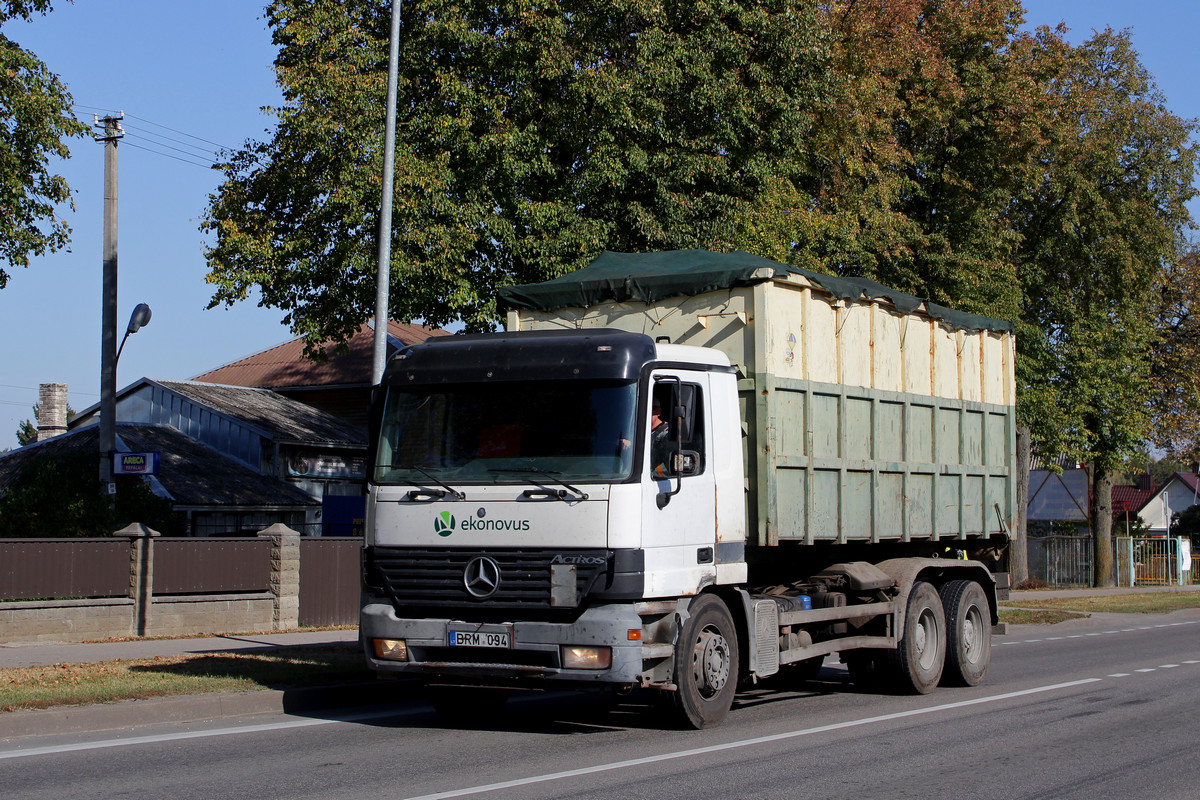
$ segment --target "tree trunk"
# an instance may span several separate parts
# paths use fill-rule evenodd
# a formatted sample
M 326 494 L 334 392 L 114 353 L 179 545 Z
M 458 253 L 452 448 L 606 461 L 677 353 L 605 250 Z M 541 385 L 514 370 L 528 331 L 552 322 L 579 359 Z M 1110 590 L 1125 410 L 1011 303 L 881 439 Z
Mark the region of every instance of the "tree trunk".
M 1112 496 L 1113 474 L 1111 470 L 1093 462 L 1092 475 L 1092 494 L 1090 508 L 1091 524 L 1093 535 L 1093 586 L 1098 587 L 1110 587 L 1115 585 L 1114 553 L 1112 535 L 1112 526 L 1113 520 L 1111 494 Z
M 1018 425 L 1016 429 L 1016 518 L 1012 532 L 1012 541 L 1009 547 L 1008 569 L 1010 574 L 1011 585 L 1015 586 L 1029 578 L 1028 567 L 1027 520 L 1029 483 L 1029 474 L 1031 455 L 1031 432 L 1028 426 Z

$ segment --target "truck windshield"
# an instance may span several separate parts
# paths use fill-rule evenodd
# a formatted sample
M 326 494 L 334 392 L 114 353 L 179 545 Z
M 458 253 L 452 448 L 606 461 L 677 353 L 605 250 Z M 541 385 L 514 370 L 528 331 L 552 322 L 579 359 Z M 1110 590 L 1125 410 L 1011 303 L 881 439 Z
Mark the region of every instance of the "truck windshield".
M 379 434 L 374 480 L 378 483 L 428 483 L 430 475 L 446 483 L 497 482 L 540 483 L 549 479 L 621 481 L 631 474 L 636 423 L 636 384 L 631 382 L 596 381 L 527 381 L 447 386 L 390 387 Z

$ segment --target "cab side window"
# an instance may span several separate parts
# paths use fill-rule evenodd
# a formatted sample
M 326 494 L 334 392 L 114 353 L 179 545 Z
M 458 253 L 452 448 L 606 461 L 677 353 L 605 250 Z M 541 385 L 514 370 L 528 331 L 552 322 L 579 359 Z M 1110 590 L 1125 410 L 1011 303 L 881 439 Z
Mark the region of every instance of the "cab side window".
M 701 474 L 705 469 L 703 400 L 701 387 L 697 384 L 662 381 L 654 389 L 652 401 L 650 464 L 654 478 L 665 478 L 671 475 L 670 465 L 672 457 L 682 442 L 682 449 L 685 453 L 694 452 L 698 461 L 694 470 L 688 470 L 692 475 Z

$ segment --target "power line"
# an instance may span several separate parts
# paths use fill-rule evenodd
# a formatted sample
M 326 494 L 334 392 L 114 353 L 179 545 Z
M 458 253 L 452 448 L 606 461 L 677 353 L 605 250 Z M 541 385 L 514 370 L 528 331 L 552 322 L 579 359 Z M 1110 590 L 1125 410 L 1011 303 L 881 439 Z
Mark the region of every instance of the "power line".
M 158 151 L 148 147 L 142 146 L 127 140 L 123 143 L 127 146 L 142 150 L 198 167 L 206 169 L 212 169 L 213 163 L 204 163 L 183 158 Z
M 196 153 L 153 140 L 145 140 L 154 146 L 171 150 L 191 158 L 210 158 L 209 163 L 215 160 L 215 154 L 210 151 L 203 151 L 200 153 Z M 130 136 L 130 135 L 127 130 L 125 138 L 127 144 Z M 141 134 L 134 134 L 133 137 L 139 139 L 143 138 Z M 129 126 L 124 126 L 128 129 Z
M 156 140 L 163 140 L 176 143 L 206 156 L 211 156 L 215 154 L 211 149 L 188 143 L 182 140 L 160 134 L 135 125 L 127 123 L 122 127 L 127 131 L 131 130 L 138 131 L 138 136 L 150 137 L 157 144 L 161 144 Z M 181 150 L 180 152 L 189 152 Z M 165 144 L 161 146 L 169 146 Z
M 130 114 L 126 114 L 127 117 L 174 132 L 181 135 L 207 143 L 222 149 L 229 150 L 234 149 L 222 144 L 182 131 Z

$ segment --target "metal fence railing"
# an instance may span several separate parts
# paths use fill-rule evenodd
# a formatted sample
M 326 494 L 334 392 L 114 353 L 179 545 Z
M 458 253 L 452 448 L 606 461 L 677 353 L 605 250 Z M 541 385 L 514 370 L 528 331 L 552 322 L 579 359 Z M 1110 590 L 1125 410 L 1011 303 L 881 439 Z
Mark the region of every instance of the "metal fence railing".
M 1178 537 L 1118 537 L 1116 543 L 1117 583 L 1121 586 L 1184 585 L 1197 582 L 1197 570 L 1193 569 L 1190 548 L 1190 540 Z
M 1040 580 L 1053 587 L 1086 587 L 1092 584 L 1093 543 L 1090 536 L 1047 536 L 1043 537 L 1031 537 L 1028 541 L 1029 576 Z

